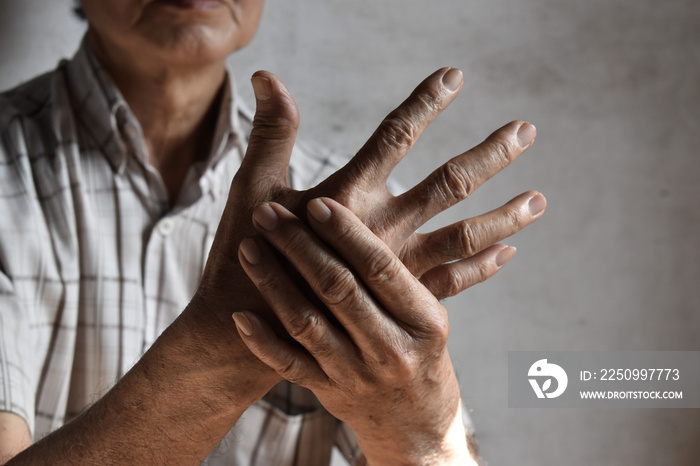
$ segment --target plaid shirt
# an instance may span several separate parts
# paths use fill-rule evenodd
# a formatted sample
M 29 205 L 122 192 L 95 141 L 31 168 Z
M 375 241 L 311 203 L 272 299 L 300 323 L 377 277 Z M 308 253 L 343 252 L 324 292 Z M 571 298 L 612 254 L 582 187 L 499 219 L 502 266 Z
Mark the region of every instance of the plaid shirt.
M 196 289 L 228 195 L 229 184 L 239 166 L 251 127 L 251 117 L 233 97 L 232 81 L 226 88 L 209 158 L 192 167 L 172 208 L 161 175 L 147 162 L 147 153 L 140 125 L 84 40 L 75 57 L 48 73 L 0 96 L 0 409 L 24 417 L 35 440 L 66 423 L 105 393 L 137 360 L 188 303 Z M 212 465 L 328 465 L 333 445 L 337 445 L 351 464 L 364 462 L 351 430 L 324 410 L 310 391 L 284 382 L 248 411 L 205 462 Z M 310 187 L 336 170 L 342 158 L 297 144 L 290 168 L 290 183 L 297 188 Z

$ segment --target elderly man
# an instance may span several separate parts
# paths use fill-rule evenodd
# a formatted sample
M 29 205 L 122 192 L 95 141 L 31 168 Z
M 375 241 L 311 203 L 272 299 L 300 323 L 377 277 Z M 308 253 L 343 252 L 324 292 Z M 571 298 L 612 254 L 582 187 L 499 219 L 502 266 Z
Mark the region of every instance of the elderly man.
M 2 211 L 0 253 L 0 458 L 10 464 L 275 464 L 326 465 L 335 443 L 353 464 L 465 464 L 471 462 L 462 421 L 458 385 L 445 347 L 449 323 L 439 301 L 495 274 L 513 255 L 515 249 L 496 243 L 540 217 L 546 205 L 542 194 L 528 191 L 493 212 L 423 235 L 414 231 L 431 217 L 461 200 L 533 144 L 535 127 L 519 120 L 503 127 L 477 147 L 454 158 L 405 194 L 394 198 L 385 188 L 388 175 L 431 121 L 455 98 L 462 86 L 462 72 L 448 67 L 433 73 L 388 117 L 349 163 L 341 169 L 334 159 L 293 144 L 299 117 L 294 101 L 278 77 L 263 71 L 252 76 L 257 108 L 253 121 L 239 108 L 225 64 L 226 56 L 246 45 L 256 31 L 263 0 L 83 0 L 90 28 L 76 56 L 53 71 L 0 96 L 0 200 Z

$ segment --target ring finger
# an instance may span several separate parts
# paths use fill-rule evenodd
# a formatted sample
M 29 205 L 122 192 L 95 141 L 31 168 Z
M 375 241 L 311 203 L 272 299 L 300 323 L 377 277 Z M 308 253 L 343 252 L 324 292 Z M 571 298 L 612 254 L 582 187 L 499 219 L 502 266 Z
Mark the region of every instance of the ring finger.
M 541 217 L 546 207 L 546 200 L 543 195 L 535 191 L 529 191 L 518 196 L 502 206 L 482 215 L 464 220 L 432 232 L 418 235 L 417 239 L 406 251 L 405 257 L 411 260 L 409 267 L 415 276 L 419 277 L 429 270 L 444 263 L 465 258 L 471 257 L 490 246 L 516 233 Z

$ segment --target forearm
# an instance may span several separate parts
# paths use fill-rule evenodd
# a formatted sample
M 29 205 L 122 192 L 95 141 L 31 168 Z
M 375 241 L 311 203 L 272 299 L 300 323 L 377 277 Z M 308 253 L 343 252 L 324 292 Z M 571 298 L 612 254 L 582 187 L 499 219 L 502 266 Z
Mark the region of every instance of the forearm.
M 32 446 L 14 458 L 8 465 L 23 464 L 199 464 L 238 420 L 243 411 L 266 393 L 278 379 L 267 373 L 261 375 L 257 365 L 233 331 L 224 336 L 194 327 L 186 318 L 181 318 L 165 331 L 138 363 L 103 397 L 78 417 Z

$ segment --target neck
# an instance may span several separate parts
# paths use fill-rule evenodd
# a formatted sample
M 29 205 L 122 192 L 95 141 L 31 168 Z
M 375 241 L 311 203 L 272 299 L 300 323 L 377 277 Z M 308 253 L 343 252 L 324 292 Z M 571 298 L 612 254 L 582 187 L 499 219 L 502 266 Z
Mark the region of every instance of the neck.
M 190 167 L 196 162 L 206 157 L 210 150 L 219 105 L 218 96 L 225 79 L 225 59 L 208 65 L 189 68 L 177 68 L 148 60 L 138 61 L 133 55 L 129 56 L 119 50 L 106 47 L 95 34 L 90 34 L 91 44 L 102 64 L 122 94 L 141 125 L 148 153 L 148 160 L 160 173 L 167 188 L 171 203 L 175 202 Z

